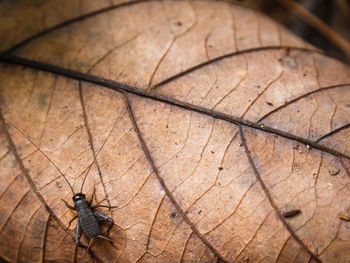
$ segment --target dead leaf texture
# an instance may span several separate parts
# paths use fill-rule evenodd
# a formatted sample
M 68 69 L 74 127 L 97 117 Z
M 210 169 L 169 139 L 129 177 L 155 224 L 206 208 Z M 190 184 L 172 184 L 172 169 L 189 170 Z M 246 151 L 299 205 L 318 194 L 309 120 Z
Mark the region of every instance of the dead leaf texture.
M 2 1 L 0 5 L 1 19 L 0 32 L 2 56 L 0 86 L 1 97 L 0 140 L 0 256 L 3 261 L 14 262 L 296 262 L 350 262 L 350 223 L 339 219 L 338 214 L 350 207 L 350 144 L 350 70 L 347 66 L 302 41 L 266 17 L 232 3 L 203 1 L 140 1 L 127 3 L 107 1 L 54 1 Z M 60 171 L 65 175 L 76 192 L 87 174 L 83 191 L 89 195 L 96 189 L 96 200 L 118 207 L 112 210 L 100 209 L 112 217 L 115 223 L 110 235 L 115 244 L 99 240 L 89 254 L 74 245 L 74 225 L 66 229 L 74 213 L 66 208 L 61 198 L 71 203 L 72 194 Z M 300 210 L 300 215 L 285 218 L 281 211 Z M 329 174 L 329 167 L 338 167 L 340 172 L 333 176 Z

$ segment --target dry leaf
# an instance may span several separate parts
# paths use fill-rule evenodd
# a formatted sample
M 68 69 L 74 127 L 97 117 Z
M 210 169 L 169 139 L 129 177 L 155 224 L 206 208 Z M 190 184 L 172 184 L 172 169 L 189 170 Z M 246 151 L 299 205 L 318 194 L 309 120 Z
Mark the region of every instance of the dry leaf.
M 331 176 L 333 176 L 337 175 L 340 171 L 341 170 L 337 167 L 332 166 L 330 167 L 329 167 L 328 171 Z
M 1 50 L 12 50 L 12 56 L 2 56 L 0 87 L 1 104 L 0 143 L 0 255 L 3 260 L 14 262 L 52 261 L 57 262 L 157 262 L 295 262 L 350 262 L 350 245 L 348 224 L 338 218 L 338 213 L 349 206 L 349 168 L 350 150 L 348 146 L 350 114 L 350 71 L 347 66 L 327 56 L 291 34 L 266 17 L 236 5 L 224 2 L 142 1 L 120 5 L 87 15 L 91 11 L 108 6 L 109 1 L 82 1 L 79 9 L 73 1 L 34 1 L 37 5 L 22 7 L 22 1 L 1 1 L 0 8 L 5 23 L 0 23 Z M 76 191 L 80 190 L 84 174 L 91 165 L 83 191 L 89 195 L 96 189 L 97 201 L 119 207 L 110 211 L 101 209 L 114 218 L 115 225 L 110 234 L 114 244 L 99 240 L 89 254 L 74 245 L 74 226 L 66 229 L 73 214 L 60 199 L 72 202 L 72 193 L 57 169 L 64 173 Z M 287 206 L 300 208 L 303 215 L 286 220 L 279 210 Z M 329 176 L 328 167 L 336 165 L 346 176 Z M 65 23 L 52 30 L 45 29 L 58 23 Z M 84 13 L 84 18 L 66 21 Z M 38 36 L 26 40 L 32 33 Z

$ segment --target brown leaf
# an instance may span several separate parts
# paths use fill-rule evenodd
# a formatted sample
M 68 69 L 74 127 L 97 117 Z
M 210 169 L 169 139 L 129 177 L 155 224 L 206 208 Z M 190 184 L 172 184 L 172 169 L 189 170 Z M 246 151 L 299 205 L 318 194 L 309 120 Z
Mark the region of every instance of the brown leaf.
M 239 6 L 223 2 L 141 1 L 107 7 L 109 2 L 83 1 L 78 12 L 75 1 L 67 1 L 65 6 L 59 1 L 27 6 L 26 12 L 18 2 L 2 1 L 0 8 L 7 22 L 0 24 L 1 50 L 12 50 L 12 56 L 1 56 L 0 99 L 1 103 L 0 142 L 0 257 L 5 261 L 150 262 L 255 262 L 267 260 L 271 262 L 348 262 L 350 257 L 348 222 L 338 219 L 338 213 L 349 208 L 350 152 L 348 146 L 350 115 L 350 71 L 347 66 L 327 56 L 294 36 L 266 17 Z M 87 173 L 83 192 L 90 196 L 96 188 L 96 201 L 118 207 L 110 211 L 101 209 L 112 217 L 115 223 L 110 234 L 114 244 L 99 239 L 89 254 L 74 245 L 74 225 L 66 229 L 74 213 L 65 206 L 61 198 L 71 203 L 72 193 L 60 170 L 78 192 Z M 281 212 L 285 207 L 296 207 L 303 212 L 287 221 Z M 340 167 L 337 176 L 329 176 L 329 167 Z M 55 7 L 63 9 L 51 18 Z M 22 21 L 27 21 L 20 30 L 15 30 Z M 23 32 L 30 27 L 30 33 Z

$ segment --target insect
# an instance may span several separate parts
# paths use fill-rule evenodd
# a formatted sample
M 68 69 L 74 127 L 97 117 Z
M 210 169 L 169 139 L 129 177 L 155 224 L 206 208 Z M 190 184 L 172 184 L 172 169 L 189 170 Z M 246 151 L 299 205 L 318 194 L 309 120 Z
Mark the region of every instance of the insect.
M 73 188 L 64 174 L 50 159 L 28 136 L 18 129 L 15 125 L 8 121 L 6 122 L 9 124 L 25 137 L 59 172 L 66 182 L 71 190 L 73 195 L 74 206 L 72 206 L 65 200 L 61 199 L 69 209 L 76 211 L 77 213 L 70 221 L 66 229 L 68 229 L 74 220 L 78 219 L 75 231 L 75 245 L 82 247 L 86 247 L 79 242 L 83 233 L 91 240 L 87 248 L 88 251 L 93 244 L 95 239 L 99 238 L 113 242 L 111 239 L 101 234 L 100 222 L 101 224 L 103 222 L 111 224 L 110 225 L 107 231 L 107 234 L 111 228 L 114 224 L 113 219 L 105 214 L 95 209 L 99 207 L 116 208 L 116 206 L 101 205 L 100 203 L 106 199 L 101 200 L 100 202 L 93 206 L 92 204 L 95 194 L 95 188 L 94 190 L 91 199 L 87 200 L 86 196 L 83 192 L 83 187 L 90 170 L 92 166 L 95 162 L 98 154 L 94 155 L 94 159 L 83 173 L 86 172 L 79 192 L 75 193 Z
M 71 220 L 67 228 L 69 228 L 72 222 L 76 219 L 78 219 L 76 227 L 75 238 L 75 242 L 77 246 L 82 246 L 80 242 L 81 237 L 83 232 L 84 232 L 86 236 L 90 239 L 90 243 L 88 249 L 92 246 L 93 242 L 96 238 L 100 238 L 105 239 L 111 242 L 113 241 L 106 237 L 101 234 L 101 230 L 98 222 L 108 222 L 111 224 L 110 227 L 113 226 L 113 219 L 99 211 L 95 210 L 95 208 L 100 207 L 111 207 L 107 206 L 98 205 L 92 206 L 92 204 L 94 193 L 90 201 L 86 200 L 86 195 L 80 192 L 81 193 L 75 193 L 73 197 L 74 206 L 69 205 L 65 200 L 63 200 L 68 208 L 76 211 L 78 213 Z

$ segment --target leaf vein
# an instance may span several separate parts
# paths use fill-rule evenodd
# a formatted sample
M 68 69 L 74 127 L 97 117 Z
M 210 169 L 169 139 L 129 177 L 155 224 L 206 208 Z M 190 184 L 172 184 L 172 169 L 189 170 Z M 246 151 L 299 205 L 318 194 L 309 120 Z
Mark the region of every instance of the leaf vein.
M 310 250 L 302 240 L 297 236 L 295 232 L 287 222 L 279 210 L 272 197 L 270 194 L 268 189 L 261 177 L 253 160 L 247 145 L 243 130 L 241 124 L 239 127 L 239 131 L 242 143 L 245 150 L 246 154 L 247 157 L 251 167 L 256 177 L 270 204 L 275 211 L 275 212 L 286 229 L 290 234 L 309 255 L 317 262 L 322 262 L 320 258 Z
M 261 124 L 227 114 L 211 110 L 201 106 L 195 105 L 160 94 L 146 92 L 135 87 L 120 83 L 110 80 L 91 75 L 78 72 L 48 64 L 26 59 L 11 55 L 0 55 L 0 60 L 7 63 L 20 65 L 43 71 L 61 75 L 73 79 L 87 82 L 115 90 L 133 94 L 146 98 L 176 106 L 183 109 L 196 112 L 232 123 L 238 125 L 243 125 L 258 130 L 277 135 L 284 138 L 299 142 L 310 147 L 336 156 L 345 158 L 350 160 L 350 155 L 343 153 L 331 148 L 308 139 L 285 131 Z
M 189 219 L 182 209 L 176 201 L 173 195 L 166 185 L 162 177 L 161 177 L 150 153 L 136 122 L 131 106 L 128 95 L 124 93 L 125 102 L 128 110 L 129 116 L 133 124 L 136 133 L 138 137 L 141 144 L 141 147 L 143 150 L 149 163 L 164 191 L 187 224 L 190 226 L 193 231 L 201 240 L 215 255 L 225 262 L 224 258 L 200 233 L 196 227 Z

